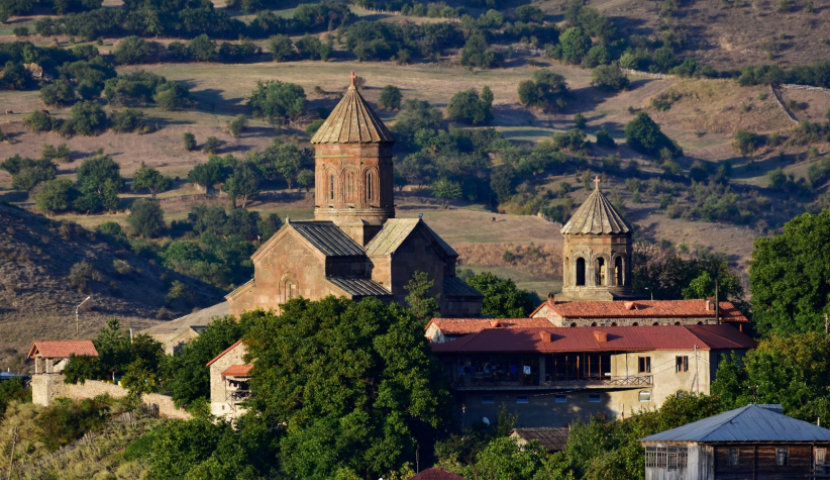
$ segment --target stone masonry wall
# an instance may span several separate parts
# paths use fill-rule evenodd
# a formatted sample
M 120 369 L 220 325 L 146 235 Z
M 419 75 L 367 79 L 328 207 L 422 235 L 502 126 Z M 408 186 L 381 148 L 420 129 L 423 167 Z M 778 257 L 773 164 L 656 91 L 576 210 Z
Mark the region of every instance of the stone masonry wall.
M 82 384 L 64 384 L 64 374 L 39 374 L 32 377 L 32 387 L 33 403 L 45 406 L 51 405 L 56 398 L 69 398 L 77 400 L 92 398 L 100 395 L 107 394 L 115 398 L 122 398 L 128 395 L 128 391 L 120 386 L 98 381 L 89 380 Z M 159 415 L 166 417 L 185 420 L 192 417 L 187 411 L 176 409 L 172 397 L 155 393 L 142 395 L 141 401 L 146 405 L 158 410 Z

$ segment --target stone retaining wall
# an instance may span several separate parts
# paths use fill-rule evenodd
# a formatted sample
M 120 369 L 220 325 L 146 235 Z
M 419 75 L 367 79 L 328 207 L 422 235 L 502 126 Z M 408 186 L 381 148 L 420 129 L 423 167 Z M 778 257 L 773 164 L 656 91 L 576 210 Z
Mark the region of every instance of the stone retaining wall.
M 92 398 L 100 395 L 107 394 L 115 398 L 122 398 L 128 395 L 128 391 L 120 386 L 99 381 L 88 380 L 83 384 L 70 384 L 64 383 L 64 374 L 37 374 L 32 377 L 32 391 L 33 403 L 45 406 L 52 404 L 56 398 L 69 398 L 77 400 Z M 186 420 L 192 418 L 189 413 L 175 407 L 172 397 L 155 393 L 142 395 L 141 402 L 157 411 L 159 415 L 170 418 Z

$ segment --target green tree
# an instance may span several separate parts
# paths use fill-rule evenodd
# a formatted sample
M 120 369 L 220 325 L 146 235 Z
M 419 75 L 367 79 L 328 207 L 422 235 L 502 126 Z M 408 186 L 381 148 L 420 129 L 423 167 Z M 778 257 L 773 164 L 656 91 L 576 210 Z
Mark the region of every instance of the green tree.
M 40 98 L 44 105 L 63 107 L 71 105 L 76 101 L 75 89 L 71 84 L 65 81 L 59 80 L 43 87 L 40 92 Z
M 321 58 L 321 53 L 323 49 L 324 45 L 319 38 L 308 33 L 307 33 L 297 41 L 295 45 L 298 52 L 301 58 L 310 59 L 312 60 Z
M 243 314 L 256 317 L 254 326 L 245 338 L 249 358 L 256 358 L 251 385 L 251 405 L 267 425 L 286 421 L 291 427 L 280 440 L 279 459 L 285 473 L 294 478 L 325 480 L 332 478 L 339 469 L 347 468 L 364 478 L 373 478 L 390 473 L 415 454 L 416 444 L 428 445 L 436 428 L 449 420 L 450 397 L 441 369 L 431 357 L 428 344 L 423 335 L 423 323 L 397 304 L 387 305 L 375 298 L 367 298 L 357 302 L 330 296 L 318 302 L 296 299 L 284 303 L 280 316 L 258 312 Z M 280 335 L 268 334 L 279 330 Z
M 166 110 L 175 110 L 190 107 L 193 103 L 190 98 L 190 93 L 188 88 L 183 84 L 176 82 L 165 82 L 157 87 L 155 92 L 152 97 L 159 109 Z
M 396 110 L 400 108 L 402 99 L 402 93 L 398 87 L 391 85 L 387 85 L 382 89 L 378 103 L 381 108 L 388 110 Z
M 108 120 L 106 114 L 97 101 L 82 101 L 77 103 L 72 107 L 70 117 L 68 124 L 72 131 L 79 134 L 87 136 L 103 133 L 108 126 Z
M 805 213 L 786 223 L 782 234 L 769 238 L 756 238 L 749 266 L 750 291 L 752 295 L 753 315 L 758 331 L 765 334 L 775 332 L 785 335 L 799 333 L 824 331 L 825 314 L 830 314 L 828 303 L 830 296 L 830 263 L 825 260 L 830 257 L 830 245 L 824 240 L 830 232 L 830 211 L 824 210 L 816 215 Z
M 77 186 L 81 196 L 75 200 L 75 208 L 82 211 L 95 211 L 101 208 L 108 210 L 117 210 L 119 203 L 117 195 L 119 190 L 123 187 L 123 180 L 120 174 L 120 165 L 113 161 L 110 155 L 99 154 L 93 157 L 88 158 L 83 161 L 77 171 Z
M 227 192 L 231 199 L 233 207 L 236 208 L 236 201 L 238 198 L 242 199 L 242 203 L 241 207 L 244 209 L 249 199 L 259 194 L 262 177 L 262 173 L 253 162 L 247 161 L 239 164 L 234 168 L 223 187 L 223 191 Z
M 305 111 L 307 101 L 303 88 L 298 85 L 276 81 L 270 81 L 264 82 L 260 81 L 248 101 L 252 108 L 255 115 L 266 117 L 271 120 L 280 118 L 295 117 L 301 114 Z
M 156 168 L 146 166 L 142 161 L 140 168 L 135 172 L 133 180 L 131 184 L 131 191 L 136 192 L 147 189 L 153 194 L 155 194 L 169 189 L 171 184 L 171 179 L 161 174 Z
M 268 38 L 268 50 L 271 52 L 273 60 L 278 62 L 283 61 L 291 57 L 294 53 L 294 46 L 290 38 L 285 35 L 276 35 Z
M 197 144 L 195 136 L 190 132 L 185 132 L 183 135 L 184 146 L 186 151 L 192 151 L 196 149 Z
M 466 279 L 467 283 L 484 295 L 482 307 L 482 314 L 492 318 L 523 318 L 528 316 L 536 306 L 532 295 L 527 291 L 518 288 L 512 279 L 502 279 L 489 272 L 483 272 Z
M 460 58 L 462 65 L 475 66 L 484 69 L 488 69 L 499 66 L 503 60 L 500 54 L 492 50 L 483 34 L 476 32 L 469 37 L 461 51 Z
M 412 313 L 418 320 L 424 324 L 434 317 L 440 315 L 440 294 L 432 295 L 431 292 L 434 288 L 435 284 L 434 280 L 430 280 L 427 273 L 418 271 L 414 273 L 410 281 L 404 288 L 409 292 L 406 298 L 406 301 Z
M 25 386 L 23 378 L 16 377 L 18 378 L 11 378 L 4 381 L 0 382 L 0 419 L 2 419 L 6 410 L 11 402 L 17 401 L 20 402 L 31 401 L 31 390 Z
M 164 220 L 164 214 L 158 202 L 144 199 L 138 199 L 132 204 L 130 213 L 127 217 L 127 221 L 133 233 L 144 238 L 154 237 L 166 228 Z
M 5 64 L 2 74 L 0 77 L 0 85 L 6 89 L 11 90 L 25 90 L 32 87 L 33 83 L 31 76 L 21 63 L 15 62 L 8 60 Z
M 468 122 L 475 124 L 482 124 L 487 122 L 492 119 L 491 104 L 481 99 L 478 93 L 475 89 L 471 89 L 454 94 L 449 103 L 447 109 L 448 116 L 451 120 Z
M 189 54 L 195 61 L 202 62 L 206 62 L 215 60 L 217 56 L 216 48 L 217 48 L 216 42 L 212 40 L 207 34 L 201 34 L 189 42 L 187 49 Z
M 187 178 L 191 183 L 202 186 L 206 189 L 206 193 L 210 193 L 214 188 L 217 183 L 224 182 L 227 178 L 229 173 L 222 163 L 219 157 L 210 156 L 208 163 L 196 165 L 189 173 Z
M 60 122 L 49 114 L 42 112 L 39 110 L 35 110 L 24 118 L 24 123 L 36 132 L 46 132 L 54 130 L 59 126 Z
M 151 131 L 154 128 L 147 124 L 144 119 L 144 113 L 136 109 L 129 108 L 118 111 L 111 115 L 110 121 L 112 130 L 119 133 L 134 133 L 139 134 Z
M 297 175 L 297 182 L 298 186 L 305 189 L 307 194 L 310 190 L 310 188 L 314 186 L 315 176 L 313 171 L 309 169 L 304 169 L 299 171 Z
M 596 145 L 607 148 L 615 148 L 616 144 L 608 129 L 606 125 L 602 125 L 595 135 L 596 137 Z
M 461 198 L 462 194 L 461 186 L 456 182 L 451 181 L 445 178 L 441 178 L 432 184 L 431 186 L 434 197 L 445 201 L 445 205 L 447 205 L 452 201 Z
M 545 70 L 538 70 L 533 73 L 533 78 L 519 83 L 518 90 L 519 101 L 524 106 L 530 106 L 539 108 L 545 111 L 561 111 L 566 107 L 570 96 L 565 78 L 561 75 L 551 71 Z
M 633 120 L 626 125 L 625 130 L 626 142 L 629 147 L 641 153 L 654 157 L 658 157 L 661 150 L 666 149 L 674 156 L 683 156 L 682 150 L 663 133 L 658 125 L 644 112 L 640 112 Z
M 141 38 L 135 35 L 126 37 L 120 41 L 113 51 L 115 61 L 120 64 L 134 64 L 145 63 L 153 54 L 153 45 Z
M 53 214 L 62 213 L 69 209 L 73 200 L 72 195 L 74 188 L 72 181 L 67 179 L 57 179 L 45 182 L 35 196 L 35 203 L 39 210 L 43 212 Z
M 576 64 L 581 62 L 590 49 L 592 44 L 591 39 L 580 27 L 574 27 L 566 30 L 560 37 L 560 42 L 562 49 L 562 56 L 565 61 Z
M 207 139 L 202 149 L 203 152 L 211 155 L 215 155 L 218 151 L 222 143 L 219 139 L 213 136 L 207 137 Z
M 628 77 L 623 73 L 617 65 L 600 65 L 592 70 L 592 78 L 591 85 L 599 90 L 612 92 L 624 90 L 628 88 L 630 84 Z
M 242 133 L 248 126 L 247 117 L 243 114 L 238 115 L 228 122 L 228 128 L 231 135 L 235 137 L 239 137 Z
M 735 135 L 733 146 L 736 150 L 740 152 L 744 157 L 752 154 L 765 143 L 766 139 L 765 136 L 742 130 L 738 130 Z
M 493 440 L 475 457 L 475 462 L 465 470 L 467 478 L 474 478 L 484 480 L 499 480 L 503 479 L 524 480 L 533 480 L 537 472 L 541 467 L 546 451 L 537 441 L 532 442 L 527 445 L 519 446 L 515 438 L 501 437 Z

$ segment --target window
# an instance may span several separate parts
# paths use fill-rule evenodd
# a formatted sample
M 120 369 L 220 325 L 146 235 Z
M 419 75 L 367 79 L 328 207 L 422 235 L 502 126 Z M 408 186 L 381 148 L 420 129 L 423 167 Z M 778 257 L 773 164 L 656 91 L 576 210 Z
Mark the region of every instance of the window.
M 373 200 L 374 191 L 373 174 L 371 171 L 366 174 L 366 200 Z
M 585 259 L 581 258 L 577 258 L 576 263 L 576 286 L 585 286 Z
M 494 404 L 494 396 L 492 395 L 484 395 L 482 398 L 482 404 Z
M 520 395 L 516 397 L 516 403 L 519 404 L 527 404 L 529 403 L 529 399 L 528 395 Z
M 601 395 L 599 394 L 590 394 L 589 397 L 589 402 L 592 403 L 597 403 L 601 402 Z
M 334 201 L 335 197 L 335 183 L 334 174 L 330 174 L 329 183 L 330 200 Z
M 683 372 L 688 372 L 689 356 L 676 356 L 676 373 Z
M 344 185 L 342 194 L 344 202 L 355 202 L 355 173 L 350 170 L 345 173 L 344 180 Z
M 651 373 L 651 364 L 650 357 L 638 357 L 638 373 Z
M 788 448 L 778 448 L 776 452 L 776 466 L 788 466 Z
M 660 447 L 648 446 L 646 449 L 646 468 L 666 468 L 670 470 L 679 470 L 687 468 L 688 448 L 683 446 L 677 447 Z
M 555 397 L 555 403 L 566 403 L 567 401 L 567 395 L 563 394 L 556 394 Z
M 605 285 L 606 271 L 605 272 L 606 267 L 604 258 L 601 257 L 596 259 L 595 264 L 595 286 L 601 286 Z
M 617 256 L 615 259 L 614 274 L 615 272 L 615 281 L 616 285 L 624 285 L 623 270 L 623 264 L 622 257 Z
M 729 451 L 729 456 L 728 465 L 733 467 L 738 466 L 739 462 L 739 450 L 736 448 L 730 448 Z
M 640 391 L 638 396 L 639 402 L 650 402 L 651 400 L 651 392 L 649 391 Z
M 646 468 L 652 468 L 656 467 L 657 448 L 649 446 L 650 447 L 646 447 Z

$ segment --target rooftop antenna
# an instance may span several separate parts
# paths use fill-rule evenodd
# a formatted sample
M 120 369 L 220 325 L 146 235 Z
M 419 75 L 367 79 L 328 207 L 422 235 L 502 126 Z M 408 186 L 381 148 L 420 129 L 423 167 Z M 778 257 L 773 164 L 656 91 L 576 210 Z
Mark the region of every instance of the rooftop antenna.
M 79 304 L 76 308 L 76 338 L 80 339 L 79 338 L 79 310 L 81 306 L 91 299 L 91 296 L 89 296 Z

